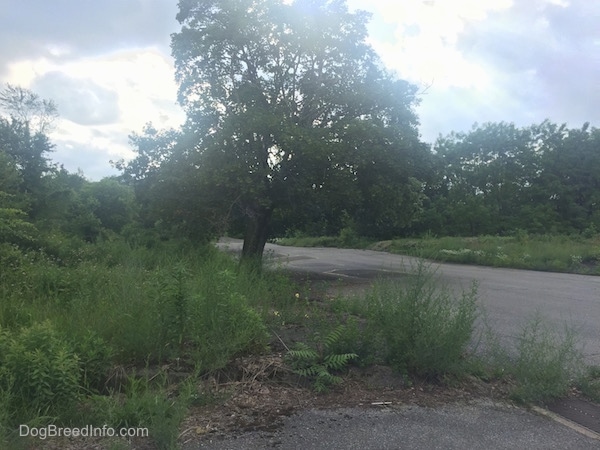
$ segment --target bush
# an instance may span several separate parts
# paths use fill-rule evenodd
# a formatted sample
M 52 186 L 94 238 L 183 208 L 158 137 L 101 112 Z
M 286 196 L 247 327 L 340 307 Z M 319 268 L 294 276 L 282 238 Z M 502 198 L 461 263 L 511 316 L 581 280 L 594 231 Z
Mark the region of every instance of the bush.
M 129 377 L 122 395 L 102 396 L 92 396 L 87 402 L 92 422 L 100 424 L 106 424 L 114 428 L 147 428 L 152 439 L 157 449 L 170 449 L 175 448 L 181 422 L 185 416 L 192 397 L 192 385 L 188 382 L 183 383 L 179 386 L 178 395 L 174 395 L 173 391 L 167 387 L 164 378 L 156 380 L 152 383 L 146 378 L 137 378 Z
M 446 290 L 438 288 L 434 283 L 433 274 L 420 264 L 407 284 L 402 284 L 397 281 L 384 281 L 377 283 L 367 296 L 368 335 L 373 339 L 382 343 L 384 347 L 382 351 L 386 362 L 402 373 L 432 378 L 436 378 L 448 374 L 460 374 L 464 367 L 465 353 L 470 342 L 477 314 L 476 297 L 476 285 L 456 301 Z
M 260 315 L 249 306 L 247 297 L 235 289 L 236 283 L 236 276 L 233 271 L 227 269 L 207 275 L 194 290 L 195 294 L 189 301 L 189 338 L 194 348 L 194 355 L 197 362 L 203 370 L 210 370 L 222 367 L 235 356 L 240 354 L 259 351 L 266 349 L 269 335 Z
M 0 384 L 10 392 L 6 394 L 10 399 L 9 411 L 15 411 L 15 417 L 25 422 L 33 417 L 48 415 L 57 416 L 74 405 L 80 394 L 80 368 L 79 359 L 69 344 L 57 333 L 49 322 L 43 322 L 13 333 L 3 332 L 0 338 Z
M 104 390 L 106 381 L 112 364 L 112 360 L 114 352 L 105 340 L 94 332 L 88 330 L 85 335 L 78 339 L 73 346 L 81 364 L 82 387 L 93 392 L 99 392 Z
M 546 402 L 560 397 L 567 393 L 574 381 L 581 376 L 583 365 L 581 353 L 577 349 L 574 331 L 567 327 L 562 335 L 552 330 L 543 322 L 541 317 L 537 315 L 524 327 L 518 339 L 516 361 L 505 369 L 513 375 L 518 385 L 513 389 L 512 396 L 516 401 L 525 402 Z

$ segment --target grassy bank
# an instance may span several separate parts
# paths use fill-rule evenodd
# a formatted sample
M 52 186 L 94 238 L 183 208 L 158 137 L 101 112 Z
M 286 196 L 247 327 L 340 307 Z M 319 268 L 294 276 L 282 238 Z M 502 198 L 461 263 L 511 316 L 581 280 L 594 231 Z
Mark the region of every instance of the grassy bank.
M 276 243 L 283 245 L 315 247 L 366 248 L 406 255 L 423 257 L 435 261 L 511 268 L 600 275 L 600 236 L 531 235 L 521 233 L 514 236 L 444 237 L 430 237 L 403 239 L 375 242 L 360 237 L 346 243 L 338 237 L 305 237 L 276 239 Z

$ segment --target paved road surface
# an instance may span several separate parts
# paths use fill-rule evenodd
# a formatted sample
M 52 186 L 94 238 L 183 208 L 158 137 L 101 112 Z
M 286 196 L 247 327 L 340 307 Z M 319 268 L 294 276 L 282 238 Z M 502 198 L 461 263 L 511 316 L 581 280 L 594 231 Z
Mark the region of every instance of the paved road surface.
M 476 404 L 466 405 L 451 404 L 435 408 L 408 406 L 382 409 L 348 408 L 332 410 L 307 410 L 288 417 L 282 427 L 274 432 L 250 432 L 222 439 L 214 438 L 184 445 L 183 450 L 211 449 L 216 450 L 255 450 L 272 448 L 287 450 L 329 450 L 333 449 L 356 450 L 434 450 L 465 450 L 470 449 L 501 450 L 587 450 L 600 449 L 600 441 L 555 422 L 543 416 L 510 406 L 488 402 L 481 402 Z
M 552 419 L 537 412 L 488 401 L 466 404 L 449 404 L 432 408 L 404 405 L 380 409 L 363 407 L 327 410 L 305 410 L 288 417 L 281 428 L 273 432 L 253 432 L 231 435 L 223 439 L 210 436 L 198 442 L 189 442 L 183 446 L 184 450 L 209 449 L 242 449 L 246 450 L 270 448 L 307 450 L 350 449 L 537 449 L 541 450 L 564 449 L 600 449 L 600 436 L 573 424 L 568 426 L 559 418 Z M 444 264 L 439 264 L 436 270 L 442 280 L 454 289 L 468 289 L 473 280 L 478 281 L 481 301 L 495 330 L 509 339 L 513 338 L 526 318 L 540 310 L 551 323 L 560 324 L 566 321 L 577 328 L 581 335 L 587 362 L 600 364 L 600 278 L 574 275 Z M 376 273 L 400 276 L 408 275 L 416 259 L 374 251 L 284 247 L 268 244 L 267 251 L 274 263 L 283 264 L 294 270 L 339 276 L 369 279 Z M 241 249 L 241 241 L 227 240 L 219 244 L 234 250 Z
M 478 281 L 480 302 L 494 331 L 507 340 L 514 340 L 526 322 L 538 311 L 554 327 L 561 329 L 568 325 L 576 330 L 587 362 L 591 364 L 600 365 L 600 277 L 452 264 L 433 264 L 442 281 L 455 290 L 468 289 L 473 281 Z M 285 247 L 267 243 L 265 258 L 286 266 L 293 270 L 358 278 L 372 278 L 377 272 L 383 275 L 408 274 L 417 262 L 416 258 L 375 251 L 350 249 Z M 224 239 L 219 245 L 241 250 L 242 240 Z

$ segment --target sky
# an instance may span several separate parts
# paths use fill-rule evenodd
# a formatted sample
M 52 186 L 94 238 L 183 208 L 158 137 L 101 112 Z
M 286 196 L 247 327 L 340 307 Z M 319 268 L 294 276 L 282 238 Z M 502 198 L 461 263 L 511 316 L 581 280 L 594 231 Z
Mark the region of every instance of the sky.
M 453 131 L 469 131 L 475 123 L 504 121 L 526 126 L 547 120 L 580 128 L 586 121 L 600 128 L 600 2 L 589 0 L 346 0 L 350 8 L 372 12 L 368 39 L 390 72 L 419 86 L 421 102 L 417 108 L 422 139 L 429 143 Z M 176 101 L 173 60 L 170 54 L 170 33 L 179 32 L 177 0 L 0 0 L 0 86 L 8 83 L 30 89 L 42 97 L 57 102 L 60 118 L 50 136 L 56 147 L 50 158 L 72 172 L 81 171 L 91 181 L 118 174 L 109 161 L 134 157 L 127 137 L 151 121 L 156 128 L 178 127 L 186 117 Z

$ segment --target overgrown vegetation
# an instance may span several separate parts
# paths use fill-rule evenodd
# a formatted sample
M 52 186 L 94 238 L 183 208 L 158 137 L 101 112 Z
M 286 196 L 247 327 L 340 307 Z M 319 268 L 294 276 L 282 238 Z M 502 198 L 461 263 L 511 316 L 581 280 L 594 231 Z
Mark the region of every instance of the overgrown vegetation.
M 50 423 L 75 426 L 85 424 L 108 424 L 112 426 L 147 426 L 157 442 L 173 442 L 179 422 L 165 417 L 175 407 L 179 418 L 185 413 L 185 407 L 171 406 L 168 377 L 157 378 L 151 383 L 138 375 L 146 367 L 177 367 L 190 377 L 223 368 L 236 356 L 266 351 L 269 337 L 261 311 L 266 311 L 281 298 L 293 299 L 293 289 L 282 276 L 270 273 L 260 275 L 240 271 L 235 261 L 213 248 L 195 246 L 186 241 L 156 242 L 152 248 L 130 246 L 123 238 L 93 244 L 71 241 L 51 257 L 45 249 L 22 251 L 12 248 L 0 254 L 9 264 L 2 265 L 0 297 L 0 401 L 4 407 L 1 426 L 4 439 L 10 439 L 12 429 L 20 424 L 41 426 Z M 181 391 L 177 404 L 185 404 L 185 395 Z M 137 418 L 128 419 L 120 414 L 135 414 Z M 82 415 L 81 407 L 92 412 Z
M 387 72 L 366 42 L 366 16 L 337 1 L 303 7 L 302 2 L 208 2 L 210 9 L 181 1 L 178 18 L 184 27 L 172 39 L 181 102 L 189 116 L 181 130 L 157 130 L 150 125 L 130 138 L 137 158 L 115 163 L 123 175 L 92 182 L 48 160 L 54 147 L 47 135 L 58 112 L 55 103 L 11 84 L 0 90 L 0 448 L 29 447 L 32 442 L 17 436 L 18 425 L 147 427 L 157 448 L 175 448 L 180 422 L 198 396 L 198 381 L 227 367 L 237 356 L 267 353 L 271 336 L 293 322 L 306 338 L 288 353 L 288 365 L 298 376 L 308 378 L 317 390 L 335 389 L 349 365 L 388 364 L 404 378 L 440 383 L 474 374 L 484 379 L 504 377 L 513 384 L 512 398 L 525 402 L 544 401 L 562 395 L 573 385 L 592 398 L 599 399 L 599 368 L 582 368 L 573 333 L 553 334 L 536 317 L 523 331 L 514 352 L 490 345 L 482 354 L 473 347 L 477 306 L 475 289 L 455 297 L 437 285 L 428 269 L 420 265 L 407 282 L 380 282 L 362 298 L 320 303 L 299 294 L 302 288 L 277 271 L 261 270 L 262 251 L 269 236 L 288 236 L 287 244 L 367 248 L 376 239 L 437 234 L 441 238 L 400 239 L 377 245 L 382 249 L 447 261 L 598 274 L 600 131 L 586 124 L 578 130 L 546 122 L 521 129 L 507 123 L 478 125 L 469 133 L 453 133 L 435 143 L 433 152 L 418 138 L 417 87 Z M 243 265 L 211 246 L 212 241 L 226 231 L 244 234 Z M 334 238 L 313 238 L 326 233 Z
M 94 424 L 118 427 L 147 427 L 158 448 L 175 448 L 179 424 L 197 394 L 195 386 L 201 376 L 226 367 L 236 356 L 265 353 L 271 335 L 292 323 L 303 329 L 306 339 L 288 352 L 289 369 L 308 379 L 318 392 L 336 387 L 349 365 L 385 364 L 393 367 L 400 377 L 443 383 L 475 375 L 487 380 L 500 376 L 513 383 L 512 398 L 525 402 L 543 402 L 563 395 L 575 385 L 592 398 L 598 395 L 597 372 L 584 372 L 573 334 L 555 335 L 535 318 L 519 338 L 516 354 L 491 346 L 484 358 L 473 345 L 476 340 L 474 324 L 478 313 L 475 288 L 457 297 L 437 285 L 432 269 L 420 264 L 404 282 L 382 280 L 362 297 L 319 304 L 305 300 L 301 289 L 278 271 L 249 272 L 240 268 L 235 260 L 211 247 L 195 246 L 186 241 L 157 241 L 148 248 L 132 245 L 120 238 L 90 244 L 72 241 L 51 257 L 46 250 L 13 250 L 1 253 L 11 266 L 3 266 L 0 311 L 0 437 L 8 446 L 19 442 L 15 434 L 17 425 L 42 426 L 50 423 L 72 426 Z M 184 381 L 170 379 L 170 372 L 184 373 Z
M 483 236 L 466 238 L 456 237 L 434 237 L 428 236 L 417 239 L 398 239 L 374 244 L 371 248 L 402 254 L 417 256 L 439 261 L 536 270 L 590 274 L 600 274 L 600 235 L 531 235 L 522 231 L 512 236 Z

